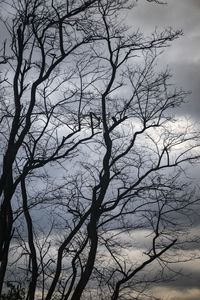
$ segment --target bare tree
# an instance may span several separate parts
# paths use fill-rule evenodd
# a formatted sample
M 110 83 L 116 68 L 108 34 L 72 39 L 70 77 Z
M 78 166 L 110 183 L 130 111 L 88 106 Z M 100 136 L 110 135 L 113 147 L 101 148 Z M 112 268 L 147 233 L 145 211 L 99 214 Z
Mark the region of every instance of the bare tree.
M 189 122 L 181 129 L 177 127 L 173 113 L 184 101 L 186 93 L 173 87 L 170 83 L 171 76 L 168 71 L 155 71 L 160 49 L 167 47 L 171 41 L 179 37 L 183 32 L 170 29 L 160 32 L 155 31 L 150 37 L 146 37 L 137 30 L 133 32 L 120 22 L 123 10 L 134 9 L 135 2 L 127 0 L 47 1 L 14 0 L 1 5 L 6 14 L 2 20 L 7 29 L 8 37 L 1 47 L 2 81 L 2 95 L 0 115 L 1 127 L 1 170 L 0 189 L 1 199 L 0 222 L 0 291 L 9 279 L 25 282 L 26 299 L 57 299 L 74 300 L 92 298 L 105 299 L 139 299 L 144 295 L 148 284 L 164 279 L 167 263 L 173 259 L 172 253 L 183 245 L 182 234 L 188 225 L 182 216 L 190 216 L 190 211 L 198 201 L 196 194 L 190 183 L 184 181 L 184 169 L 188 163 L 195 163 L 199 158 L 199 135 Z M 134 253 L 138 247 L 137 238 L 139 232 L 144 233 L 145 249 L 141 255 Z M 150 272 L 150 266 L 155 266 L 155 272 Z

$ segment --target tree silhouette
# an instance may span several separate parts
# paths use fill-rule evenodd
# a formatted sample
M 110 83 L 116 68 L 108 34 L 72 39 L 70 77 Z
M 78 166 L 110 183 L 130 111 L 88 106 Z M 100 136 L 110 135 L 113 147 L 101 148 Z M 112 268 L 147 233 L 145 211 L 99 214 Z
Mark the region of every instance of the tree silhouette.
M 149 284 L 162 280 L 173 251 L 183 247 L 183 233 L 188 226 L 185 218 L 198 200 L 190 182 L 184 181 L 184 170 L 188 163 L 195 163 L 199 158 L 199 135 L 189 123 L 179 128 L 172 113 L 184 102 L 186 92 L 172 88 L 170 71 L 156 71 L 156 65 L 160 50 L 183 33 L 170 28 L 161 32 L 155 31 L 147 38 L 138 30 L 132 32 L 121 20 L 124 10 L 134 9 L 135 2 L 126 0 L 48 1 L 15 0 L 1 4 L 5 13 L 2 19 L 8 34 L 1 47 L 1 107 L 0 111 L 1 137 L 1 168 L 0 189 L 1 199 L 0 222 L 0 291 L 10 278 L 24 283 L 26 299 L 53 299 L 140 299 Z M 144 251 L 134 254 L 139 247 L 136 237 L 139 231 L 144 235 Z M 151 271 L 151 265 L 156 269 Z

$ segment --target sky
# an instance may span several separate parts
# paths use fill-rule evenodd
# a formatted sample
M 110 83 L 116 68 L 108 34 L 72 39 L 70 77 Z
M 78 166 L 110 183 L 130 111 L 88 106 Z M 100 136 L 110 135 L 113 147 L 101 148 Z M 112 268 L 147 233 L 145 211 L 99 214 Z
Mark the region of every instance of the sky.
M 183 35 L 177 40 L 172 43 L 171 47 L 166 49 L 164 54 L 160 58 L 160 63 L 162 67 L 166 65 L 171 71 L 173 75 L 173 80 L 176 86 L 192 93 L 188 97 L 188 103 L 183 106 L 180 112 L 181 117 L 190 117 L 198 127 L 200 120 L 200 34 L 200 0 L 166 0 L 167 5 L 160 5 L 153 3 L 148 3 L 144 0 L 139 0 L 137 6 L 128 14 L 128 22 L 131 27 L 139 27 L 141 31 L 148 34 L 156 28 L 160 29 L 170 27 L 183 30 Z M 179 267 L 184 275 L 174 281 L 153 288 L 153 292 L 159 299 L 168 300 L 200 300 L 200 260 L 191 262 L 183 263 Z M 189 251 L 199 251 L 194 245 Z M 199 177 L 199 168 L 196 172 L 197 179 Z M 200 228 L 198 227 L 195 230 L 200 233 Z
M 168 27 L 172 27 L 175 29 L 182 29 L 184 34 L 177 40 L 172 43 L 171 47 L 166 49 L 164 54 L 160 57 L 160 64 L 163 66 L 167 65 L 174 75 L 174 82 L 177 86 L 182 88 L 187 91 L 192 91 L 188 99 L 188 103 L 183 106 L 180 114 L 183 116 L 190 116 L 196 124 L 200 123 L 200 50 L 200 0 L 165 0 L 169 3 L 166 5 L 160 5 L 153 3 L 149 3 L 145 0 L 138 0 L 138 4 L 127 16 L 129 25 L 134 28 L 140 28 L 142 32 L 147 34 L 153 31 L 157 27 L 160 29 Z M 153 288 L 153 291 L 159 299 L 168 300 L 200 300 L 200 260 L 197 261 L 189 262 L 181 265 L 183 276 L 173 282 L 170 282 Z M 195 247 L 191 247 L 190 251 L 196 251 Z M 195 229 L 198 230 L 199 226 Z M 179 268 L 177 265 L 177 271 Z
M 183 30 L 183 35 L 177 40 L 172 43 L 171 47 L 166 49 L 160 61 L 161 65 L 168 65 L 174 76 L 173 79 L 177 86 L 182 88 L 187 91 L 191 91 L 192 93 L 188 98 L 188 104 L 183 107 L 182 111 L 183 115 L 186 114 L 194 118 L 196 122 L 200 122 L 200 101 L 199 97 L 200 93 L 200 51 L 199 53 L 200 45 L 200 0 L 166 0 L 167 4 L 165 5 L 160 5 L 153 3 L 148 3 L 144 0 L 139 0 L 137 5 L 131 12 L 128 17 L 129 19 L 129 24 L 134 27 L 139 27 L 143 32 L 150 33 L 157 27 L 159 29 L 170 27 Z

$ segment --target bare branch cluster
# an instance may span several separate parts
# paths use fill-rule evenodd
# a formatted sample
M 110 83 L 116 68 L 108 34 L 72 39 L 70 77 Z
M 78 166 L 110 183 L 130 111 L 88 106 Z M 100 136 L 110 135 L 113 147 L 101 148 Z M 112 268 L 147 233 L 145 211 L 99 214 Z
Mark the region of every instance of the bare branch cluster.
M 169 71 L 155 71 L 160 51 L 183 33 L 169 28 L 161 32 L 156 31 L 148 38 L 137 30 L 132 32 L 121 21 L 121 11 L 134 8 L 135 1 L 123 0 L 52 0 L 48 1 L 32 0 L 11 1 L 1 3 L 6 15 L 2 19 L 8 35 L 0 48 L 1 79 L 0 84 L 0 134 L 1 138 L 0 155 L 0 289 L 3 298 L 6 281 L 25 282 L 23 293 L 27 300 L 40 299 L 44 300 L 57 299 L 69 300 L 88 299 L 142 299 L 149 285 L 165 278 L 165 269 L 169 275 L 168 263 L 174 252 L 184 245 L 180 239 L 191 221 L 189 217 L 192 209 L 198 204 L 197 190 L 184 180 L 184 170 L 188 164 L 199 161 L 199 134 L 191 124 L 185 122 L 181 129 L 175 118 L 176 108 L 182 104 L 188 93 L 173 88 Z M 137 241 L 138 235 L 143 236 L 144 245 Z

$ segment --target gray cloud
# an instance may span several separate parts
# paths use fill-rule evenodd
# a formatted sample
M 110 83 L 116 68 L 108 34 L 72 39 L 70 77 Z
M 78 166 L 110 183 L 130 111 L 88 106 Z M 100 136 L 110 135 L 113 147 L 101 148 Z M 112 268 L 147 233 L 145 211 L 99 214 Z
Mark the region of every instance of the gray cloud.
M 191 0 L 190 3 L 191 4 L 193 5 L 191 6 L 198 8 L 200 11 L 200 1 L 198 0 Z
M 148 3 L 144 0 L 140 0 L 138 4 L 128 16 L 128 22 L 133 29 L 139 28 L 147 34 L 148 34 L 154 30 L 156 26 L 160 29 L 163 29 L 170 26 L 175 29 L 182 29 L 184 34 L 184 35 L 172 43 L 171 47 L 166 50 L 160 61 L 160 66 L 168 65 L 174 75 L 174 83 L 187 91 L 191 91 L 192 93 L 188 99 L 188 105 L 183 106 L 182 113 L 183 115 L 190 114 L 196 121 L 200 120 L 200 55 L 199 51 L 200 45 L 200 24 L 199 20 L 200 0 L 195 0 L 191 1 L 185 0 L 168 0 L 168 5 L 159 5 Z
M 161 58 L 161 66 L 168 65 L 174 75 L 174 83 L 186 90 L 193 92 L 188 98 L 188 104 L 184 105 L 180 113 L 183 115 L 190 114 L 196 122 L 200 120 L 200 51 L 200 24 L 199 20 L 200 0 L 168 0 L 168 5 L 159 5 L 148 3 L 144 0 L 138 2 L 138 6 L 134 8 L 132 13 L 128 15 L 128 22 L 132 27 L 137 29 L 138 27 L 147 34 L 153 31 L 156 26 L 161 29 L 170 26 L 184 30 L 184 36 L 172 43 L 172 46 L 166 50 L 165 54 Z M 183 273 L 190 274 L 179 278 L 172 282 L 170 282 L 163 287 L 167 287 L 185 293 L 185 291 L 199 287 L 200 270 L 194 269 L 193 264 L 187 263 L 183 268 Z M 200 293 L 196 296 L 188 296 L 187 300 L 199 300 Z M 190 246 L 191 250 L 198 249 L 198 246 L 194 244 Z M 200 171 L 196 170 L 195 177 L 199 176 Z M 170 295 L 168 299 L 178 299 Z M 4 34 L 2 30 L 0 34 Z
M 162 68 L 167 65 L 174 75 L 172 79 L 172 83 L 186 91 L 191 91 L 191 94 L 187 97 L 188 102 L 179 111 L 179 116 L 190 116 L 196 124 L 200 121 L 200 40 L 200 24 L 199 20 L 200 10 L 200 0 L 194 0 L 190 1 L 186 0 L 167 0 L 168 5 L 159 5 L 148 3 L 144 0 L 140 0 L 136 8 L 128 15 L 128 22 L 133 29 L 139 28 L 147 34 L 155 30 L 155 26 L 159 29 L 163 29 L 170 26 L 175 29 L 182 29 L 184 34 L 177 40 L 172 43 L 171 47 L 166 49 L 164 53 L 160 58 L 160 63 L 159 67 Z M 191 262 L 181 265 L 183 276 L 177 277 L 174 281 L 166 283 L 165 285 L 159 285 L 158 297 L 170 300 L 195 300 L 200 299 L 200 291 L 199 286 L 200 270 L 198 267 L 199 261 Z M 195 167 L 190 175 L 198 181 L 200 177 L 199 167 Z M 193 251 L 199 251 L 199 244 L 192 243 L 187 245 L 187 249 Z M 196 224 L 199 224 L 199 217 L 194 215 L 193 219 Z M 177 266 L 178 271 L 181 267 Z

